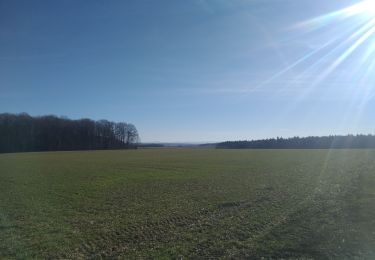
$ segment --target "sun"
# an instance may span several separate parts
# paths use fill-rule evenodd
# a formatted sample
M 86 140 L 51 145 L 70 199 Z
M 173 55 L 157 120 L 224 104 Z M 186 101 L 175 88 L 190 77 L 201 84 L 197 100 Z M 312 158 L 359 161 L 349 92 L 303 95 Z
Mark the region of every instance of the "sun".
M 355 86 L 371 86 L 371 98 L 375 96 L 375 0 L 363 0 L 357 2 L 353 5 L 327 13 L 321 15 L 309 20 L 296 24 L 293 28 L 300 32 L 302 31 L 304 37 L 308 36 L 310 41 L 314 41 L 318 43 L 313 49 L 310 49 L 289 66 L 277 73 L 270 80 L 280 76 L 299 67 L 305 66 L 302 74 L 309 75 L 309 73 L 313 74 L 319 70 L 319 74 L 315 78 L 311 85 L 310 89 L 329 78 L 333 78 L 337 75 L 345 75 L 352 78 Z
M 344 17 L 347 18 L 357 16 L 361 16 L 368 19 L 371 18 L 375 18 L 375 0 L 362 0 L 355 4 L 340 10 L 322 16 L 317 19 L 326 18 Z
M 260 83 L 256 88 L 269 83 L 275 79 L 280 77 L 291 71 L 301 69 L 301 79 L 305 75 L 317 74 L 311 84 L 310 90 L 327 79 L 344 75 L 348 78 L 351 77 L 356 86 L 371 86 L 371 92 L 368 96 L 375 99 L 375 0 L 362 0 L 353 5 L 327 13 L 321 15 L 306 21 L 296 24 L 292 28 L 298 32 L 304 32 L 300 35 L 308 38 L 307 43 L 313 41 L 318 44 L 312 48 L 309 45 L 309 49 L 288 66 L 274 73 L 274 75 Z
M 375 18 L 375 0 L 366 0 L 361 2 L 346 9 L 347 13 L 350 15 L 364 15 L 368 16 L 372 18 Z

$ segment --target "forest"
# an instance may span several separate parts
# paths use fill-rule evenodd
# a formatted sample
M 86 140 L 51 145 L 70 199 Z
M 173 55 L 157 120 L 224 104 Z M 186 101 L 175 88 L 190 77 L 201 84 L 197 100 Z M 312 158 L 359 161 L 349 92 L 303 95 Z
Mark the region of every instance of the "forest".
M 42 151 L 89 150 L 112 149 L 123 149 L 136 148 L 139 141 L 139 136 L 136 127 L 132 124 L 121 122 L 113 122 L 106 120 L 95 121 L 90 119 L 84 119 L 74 120 L 63 117 L 59 117 L 52 115 L 34 117 L 25 113 L 17 114 L 4 113 L 0 115 L 0 153 L 17 152 Z
M 354 148 L 363 149 L 371 149 L 375 148 L 375 135 L 346 135 L 345 136 L 335 135 L 318 137 L 316 136 L 304 137 L 280 138 L 282 137 L 267 139 L 260 140 L 242 141 L 228 141 L 216 144 L 216 148 L 220 149 L 224 148 L 225 149 L 356 149 Z

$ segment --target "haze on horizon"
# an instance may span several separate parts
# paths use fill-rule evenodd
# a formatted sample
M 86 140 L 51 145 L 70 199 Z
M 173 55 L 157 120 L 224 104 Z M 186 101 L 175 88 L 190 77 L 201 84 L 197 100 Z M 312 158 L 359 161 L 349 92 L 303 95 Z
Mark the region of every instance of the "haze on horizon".
M 364 6 L 362 1 L 286 0 L 198 0 L 184 1 L 164 0 L 156 1 L 138 0 L 88 1 L 80 0 L 52 1 L 0 0 L 0 111 L 15 113 L 26 112 L 32 115 L 56 114 L 76 118 L 104 119 L 130 122 L 137 126 L 142 142 L 204 142 L 260 138 L 358 133 L 375 133 L 375 8 L 366 1 Z

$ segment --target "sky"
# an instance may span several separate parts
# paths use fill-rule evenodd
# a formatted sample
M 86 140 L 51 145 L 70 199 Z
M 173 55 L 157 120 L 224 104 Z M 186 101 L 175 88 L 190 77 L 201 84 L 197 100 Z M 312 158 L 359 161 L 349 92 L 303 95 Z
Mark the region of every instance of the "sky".
M 104 119 L 134 123 L 143 142 L 205 142 L 299 136 L 359 133 L 375 133 L 375 35 L 375 5 L 367 3 L 362 9 L 359 1 L 339 0 L 335 1 L 317 0 L 113 0 L 44 0 L 0 0 L 0 112 L 27 113 L 34 116 L 49 114 L 77 119 L 81 118 Z

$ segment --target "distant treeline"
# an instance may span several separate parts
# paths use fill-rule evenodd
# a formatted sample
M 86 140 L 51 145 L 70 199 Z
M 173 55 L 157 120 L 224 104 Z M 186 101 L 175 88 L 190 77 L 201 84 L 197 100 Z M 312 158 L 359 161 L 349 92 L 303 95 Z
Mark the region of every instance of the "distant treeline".
M 52 115 L 35 117 L 29 116 L 27 113 L 15 114 L 4 113 L 0 115 L 0 152 L 50 151 L 69 150 L 117 149 L 135 148 L 138 142 L 139 138 L 137 130 L 134 125 L 122 122 L 117 123 L 105 120 L 96 121 L 88 119 L 73 120 L 62 117 L 57 117 Z
M 244 141 L 230 141 L 219 143 L 215 147 L 219 149 L 223 148 L 230 149 L 341 149 L 364 148 L 375 148 L 375 135 L 347 135 L 345 136 L 335 136 L 313 137 L 306 137 L 302 138 L 298 137 L 288 138 L 276 138 L 260 140 Z

